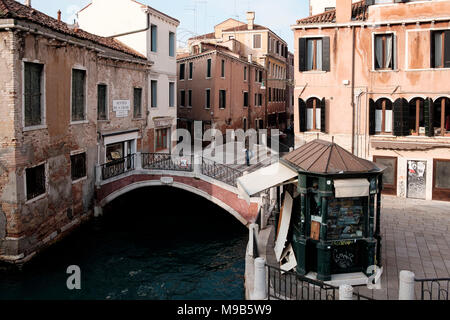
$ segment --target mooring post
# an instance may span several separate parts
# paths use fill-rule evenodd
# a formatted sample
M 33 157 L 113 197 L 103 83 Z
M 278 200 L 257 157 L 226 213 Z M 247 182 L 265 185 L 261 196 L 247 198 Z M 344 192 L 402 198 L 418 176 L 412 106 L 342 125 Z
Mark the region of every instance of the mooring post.
M 266 260 L 263 258 L 256 258 L 255 261 L 254 265 L 255 269 L 254 274 L 254 289 L 252 297 L 252 300 L 267 300 L 268 296 L 267 294 L 266 281 Z
M 353 287 L 350 285 L 341 285 L 339 288 L 339 300 L 353 300 Z
M 415 279 L 415 275 L 414 273 L 410 271 L 402 270 L 399 275 L 399 300 L 415 300 L 415 293 L 414 289 Z

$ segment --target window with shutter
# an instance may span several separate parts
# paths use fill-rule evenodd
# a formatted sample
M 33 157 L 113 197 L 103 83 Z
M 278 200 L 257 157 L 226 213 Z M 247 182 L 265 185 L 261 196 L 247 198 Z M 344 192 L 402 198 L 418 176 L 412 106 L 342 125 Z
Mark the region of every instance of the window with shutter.
M 394 46 L 395 48 L 394 38 L 393 34 L 376 34 L 374 40 L 374 51 L 375 57 L 374 62 L 375 60 L 374 70 L 390 70 L 394 69 Z
M 134 118 L 141 118 L 142 116 L 142 89 L 140 88 L 134 88 Z
M 375 110 L 375 129 L 376 133 L 385 134 L 391 134 L 393 129 L 393 109 L 392 102 L 387 99 L 383 98 L 378 100 L 377 99 Z
M 209 59 L 207 61 L 207 73 L 206 77 L 208 78 L 211 78 L 211 69 L 212 61 L 213 60 Z
M 219 108 L 224 109 L 226 106 L 226 91 L 224 90 L 220 90 L 219 93 Z
M 186 91 L 182 90 L 180 92 L 180 105 L 181 107 L 185 107 L 185 92 Z
M 98 120 L 107 120 L 107 100 L 106 96 L 107 92 L 107 86 L 103 84 L 99 84 L 101 85 L 98 85 L 98 97 L 97 95 L 98 101 L 98 107 L 97 105 L 98 111 L 97 109 Z
M 450 30 L 438 31 L 433 31 L 431 34 L 431 64 L 432 68 L 450 68 Z
M 206 109 L 210 109 L 211 104 L 210 103 L 210 89 L 206 89 L 205 95 L 206 101 L 205 109 L 206 107 Z
M 188 79 L 191 80 L 192 80 L 193 76 L 193 62 L 190 62 L 189 65 L 189 75 Z
M 173 32 L 169 32 L 169 56 L 174 57 L 175 55 L 175 34 Z
M 408 134 L 413 135 L 423 135 L 424 133 L 425 122 L 424 117 L 424 99 L 420 98 L 412 99 L 408 105 Z
M 151 25 L 151 51 L 153 52 L 157 52 L 157 26 L 155 25 Z
M 180 65 L 180 71 L 179 78 L 180 80 L 184 80 L 185 78 L 185 64 L 183 63 L 181 64 Z
M 169 107 L 175 107 L 175 83 L 173 82 L 169 82 Z
M 80 154 L 72 155 L 71 158 L 71 171 L 72 181 L 75 181 L 83 178 L 86 177 L 86 153 L 82 153 Z
M 31 168 L 25 169 L 26 179 L 27 200 L 31 200 L 43 194 L 45 194 L 46 190 L 45 164 L 44 164 Z
M 151 106 L 152 108 L 156 108 L 158 106 L 157 87 L 157 81 L 155 80 L 151 80 Z
M 43 124 L 42 105 L 42 87 L 41 89 L 42 77 L 43 65 L 34 63 L 24 62 L 24 105 L 25 127 L 35 126 Z
M 72 72 L 72 121 L 82 121 L 86 120 L 85 100 L 86 80 L 86 70 L 81 70 L 73 69 Z
M 253 35 L 253 48 L 257 49 L 261 48 L 261 34 L 257 34 Z

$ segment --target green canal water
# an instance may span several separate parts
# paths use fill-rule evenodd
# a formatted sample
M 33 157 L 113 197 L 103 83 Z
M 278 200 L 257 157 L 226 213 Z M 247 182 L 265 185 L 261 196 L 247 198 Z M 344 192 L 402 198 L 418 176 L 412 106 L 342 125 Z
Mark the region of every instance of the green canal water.
M 244 299 L 244 257 L 248 237 L 246 228 L 227 212 L 202 198 L 187 192 L 171 188 L 162 187 L 139 189 L 116 200 L 106 208 L 105 215 L 82 226 L 65 239 L 43 252 L 20 270 L 0 270 L 0 300 L 11 299 L 44 299 L 147 300 L 167 299 L 171 300 L 188 299 Z M 66 286 L 66 281 L 69 276 L 66 272 L 69 265 L 78 265 L 81 269 L 81 290 L 69 291 Z

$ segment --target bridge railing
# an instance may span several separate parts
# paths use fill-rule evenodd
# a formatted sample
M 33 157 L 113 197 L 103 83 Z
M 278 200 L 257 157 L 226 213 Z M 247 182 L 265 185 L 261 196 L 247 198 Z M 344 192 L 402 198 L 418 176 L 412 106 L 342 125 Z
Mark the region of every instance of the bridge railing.
M 231 167 L 227 166 L 223 164 L 220 164 L 214 161 L 203 157 L 202 160 L 202 174 L 209 177 L 227 184 L 232 186 L 237 187 L 237 179 L 243 176 L 243 172 Z
M 188 172 L 192 172 L 194 167 L 193 168 L 194 157 L 193 155 L 181 157 L 175 157 L 170 154 L 164 153 L 142 153 L 142 168 L 145 169 L 158 170 L 181 171 Z
M 131 154 L 124 158 L 112 161 L 108 163 L 101 165 L 101 176 L 102 180 L 107 180 L 114 177 L 118 176 L 124 173 L 130 171 L 134 171 L 135 167 L 136 154 Z

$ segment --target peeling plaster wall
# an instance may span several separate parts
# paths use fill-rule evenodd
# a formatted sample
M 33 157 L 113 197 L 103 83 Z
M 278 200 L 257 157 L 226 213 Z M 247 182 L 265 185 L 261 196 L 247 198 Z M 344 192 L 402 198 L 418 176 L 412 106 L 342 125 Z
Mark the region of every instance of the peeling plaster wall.
M 144 150 L 149 148 L 146 118 L 133 119 L 133 87 L 142 87 L 142 115 L 147 113 L 148 90 L 147 85 L 148 70 L 141 65 L 111 60 L 99 57 L 96 52 L 82 47 L 56 41 L 51 42 L 48 38 L 22 32 L 0 32 L 0 81 L 6 85 L 0 88 L 0 184 L 0 256 L 8 256 L 16 260 L 26 257 L 54 238 L 93 214 L 95 191 L 95 167 L 98 163 L 98 132 L 112 130 L 139 129 L 139 144 Z M 44 94 L 45 118 L 45 127 L 37 130 L 23 130 L 22 72 L 23 68 L 23 61 L 38 62 L 44 64 L 43 76 L 45 80 Z M 81 68 L 86 70 L 86 122 L 78 124 L 71 124 L 71 76 L 73 68 Z M 46 195 L 27 202 L 25 183 L 25 169 L 42 163 L 46 164 Z M 71 155 L 75 152 L 86 152 L 87 177 L 73 184 L 71 176 Z M 97 86 L 100 82 L 107 85 L 108 121 L 97 121 Z M 126 118 L 117 118 L 112 106 L 113 100 L 130 100 L 131 110 Z

